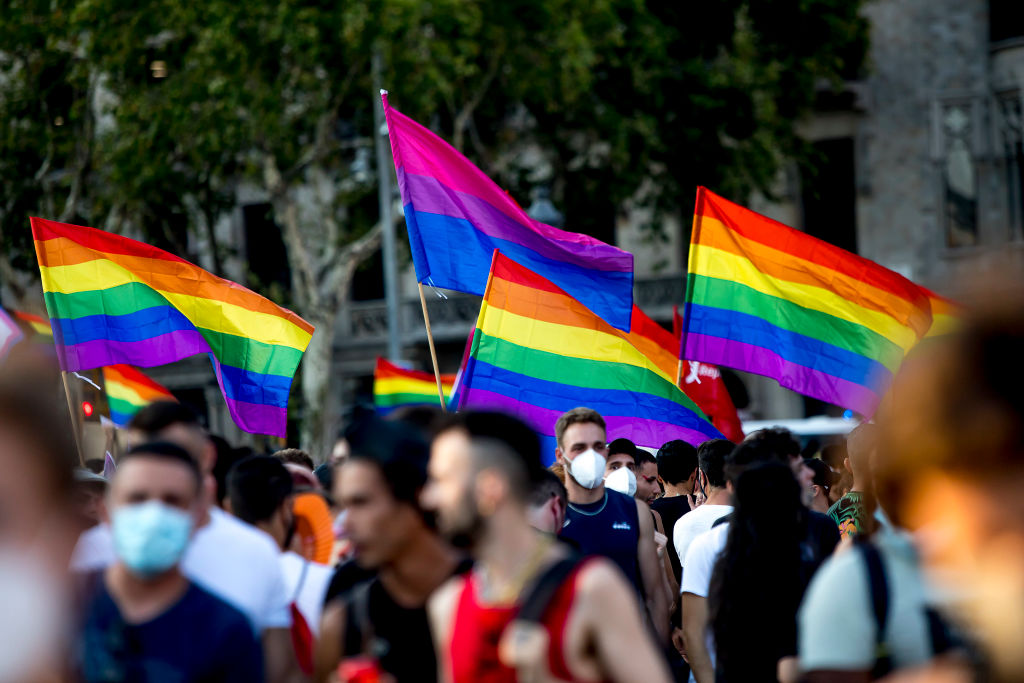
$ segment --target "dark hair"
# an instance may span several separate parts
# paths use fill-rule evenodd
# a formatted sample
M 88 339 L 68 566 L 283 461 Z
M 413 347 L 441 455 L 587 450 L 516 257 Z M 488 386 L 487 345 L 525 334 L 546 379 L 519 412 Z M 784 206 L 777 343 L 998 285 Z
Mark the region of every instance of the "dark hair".
M 202 475 L 198 465 L 192 455 L 186 450 L 177 444 L 165 441 L 152 441 L 136 445 L 118 458 L 118 464 L 119 468 L 131 460 L 145 458 L 156 458 L 179 463 L 189 470 L 195 482 L 197 491 L 202 487 Z
M 128 426 L 129 428 L 151 434 L 157 433 L 175 424 L 183 424 L 192 426 L 201 427 L 199 418 L 195 411 L 182 403 L 171 401 L 156 401 L 141 408 L 132 418 Z
M 50 385 L 39 380 L 34 373 L 21 373 L 0 379 L 0 422 L 38 450 L 31 459 L 41 470 L 46 484 L 52 491 L 54 505 L 65 505 L 72 500 L 74 466 L 77 460 L 68 414 L 62 400 L 58 400 Z
M 831 488 L 836 478 L 832 471 L 823 461 L 813 458 L 805 458 L 804 462 L 814 473 L 812 483 L 823 488 L 828 492 Z
M 643 464 L 650 463 L 657 465 L 658 463 L 657 459 L 647 450 L 638 447 L 636 450 L 636 454 L 635 463 L 638 470 Z
M 323 488 L 324 492 L 329 493 L 333 490 L 334 468 L 330 462 L 325 462 L 315 468 L 313 472 Z
M 247 447 L 233 448 L 226 439 L 217 435 L 209 435 L 209 440 L 214 446 L 216 453 L 216 459 L 213 467 L 212 474 L 216 482 L 216 493 L 218 506 L 227 496 L 227 476 L 233 465 L 243 459 L 253 454 L 252 448 Z
M 681 439 L 676 439 L 663 444 L 657 453 L 658 472 L 660 477 L 670 485 L 677 485 L 687 480 L 698 466 L 698 449 Z
M 844 462 L 847 458 L 847 452 L 845 440 L 841 442 L 835 442 L 827 444 L 821 449 L 821 460 L 835 472 L 840 473 L 845 470 Z
M 86 469 L 96 474 L 102 474 L 105 466 L 105 460 L 102 458 L 87 458 L 84 464 Z
M 309 453 L 301 449 L 295 448 L 287 448 L 275 452 L 271 455 L 285 463 L 291 463 L 300 465 L 306 467 L 312 472 L 316 467 Z
M 700 469 L 707 478 L 709 487 L 724 488 L 726 484 L 725 465 L 727 458 L 735 448 L 734 444 L 726 439 L 714 439 L 703 442 L 697 450 L 697 456 Z
M 251 525 L 269 520 L 293 491 L 293 486 L 291 476 L 281 461 L 275 457 L 262 455 L 253 455 L 234 464 L 227 476 L 227 488 L 232 514 Z
M 429 439 L 433 429 L 444 416 L 438 405 L 411 405 L 397 408 L 383 418 L 387 421 L 400 421 L 418 429 L 425 438 Z
M 768 429 L 758 430 L 750 435 L 732 451 L 725 463 L 725 476 L 735 487 L 738 478 L 747 467 L 758 462 L 776 461 L 788 466 L 793 457 L 798 457 L 800 453 L 799 443 L 788 430 L 780 427 L 775 427 Z
M 638 449 L 634 443 L 629 439 L 619 437 L 608 444 L 608 457 L 618 454 L 625 454 L 630 456 L 636 464 L 638 456 Z
M 399 421 L 385 421 L 374 414 L 364 413 L 346 428 L 344 435 L 350 446 L 351 452 L 348 460 L 367 462 L 379 468 L 382 478 L 396 501 L 409 504 L 420 510 L 418 500 L 419 494 L 427 479 L 427 465 L 429 458 L 429 445 L 418 429 Z
M 527 502 L 534 485 L 543 479 L 545 470 L 541 458 L 540 441 L 533 429 L 517 418 L 502 413 L 486 411 L 467 411 L 458 413 L 447 420 L 439 433 L 452 429 L 461 429 L 467 433 L 471 440 L 494 441 L 504 445 L 507 449 L 480 448 L 477 453 L 493 456 L 487 465 L 503 468 L 511 481 L 514 495 L 523 502 Z M 502 457 L 501 451 L 505 451 L 508 457 Z
M 564 484 L 560 478 L 554 473 L 549 470 L 545 470 L 540 479 L 534 486 L 531 491 L 528 501 L 528 505 L 536 507 L 545 504 L 553 495 L 559 498 L 564 507 L 568 502 L 566 489 Z
M 735 484 L 735 508 L 728 527 L 726 544 L 714 567 L 708 595 L 710 622 L 716 645 L 716 668 L 724 680 L 774 680 L 777 660 L 782 652 L 796 640 L 796 617 L 804 582 L 802 566 L 801 543 L 806 531 L 806 511 L 800 500 L 799 486 L 789 467 L 774 459 L 747 467 Z M 750 642 L 764 642 L 757 652 L 771 653 L 762 658 L 751 654 Z

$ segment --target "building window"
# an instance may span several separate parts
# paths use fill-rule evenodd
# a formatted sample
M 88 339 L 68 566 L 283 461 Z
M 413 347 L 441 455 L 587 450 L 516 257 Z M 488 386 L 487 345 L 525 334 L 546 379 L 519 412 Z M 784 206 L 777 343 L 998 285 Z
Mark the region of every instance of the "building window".
M 993 43 L 1016 38 L 1024 38 L 1024 4 L 1019 0 L 990 0 L 989 7 L 989 17 L 990 39 Z
M 941 165 L 944 190 L 943 210 L 945 217 L 946 245 L 951 248 L 978 245 L 977 194 L 977 173 L 971 147 L 972 128 L 971 121 L 971 111 L 968 104 L 948 106 L 943 113 L 942 120 L 943 137 L 945 141 L 945 153 Z
M 1022 102 L 1020 92 L 998 99 L 999 125 L 999 141 L 1002 146 L 1002 157 L 1006 191 L 1009 238 L 1016 240 L 1024 239 L 1024 117 L 1022 117 Z

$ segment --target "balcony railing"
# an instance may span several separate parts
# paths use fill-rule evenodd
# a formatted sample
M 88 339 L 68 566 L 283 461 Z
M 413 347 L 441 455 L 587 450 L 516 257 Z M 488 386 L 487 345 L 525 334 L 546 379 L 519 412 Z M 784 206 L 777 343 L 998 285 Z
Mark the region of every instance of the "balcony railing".
M 435 342 L 463 341 L 479 315 L 480 297 L 458 293 L 444 292 L 443 297 L 427 287 L 427 306 Z M 342 347 L 377 345 L 384 343 L 387 337 L 387 308 L 383 300 L 350 303 L 349 314 L 341 323 L 336 345 Z M 677 274 L 636 280 L 634 288 L 634 301 L 653 319 L 667 323 L 671 321 L 672 305 L 681 304 L 684 294 L 684 277 Z M 401 344 L 407 345 L 425 342 L 426 338 L 419 298 L 402 300 L 400 311 Z

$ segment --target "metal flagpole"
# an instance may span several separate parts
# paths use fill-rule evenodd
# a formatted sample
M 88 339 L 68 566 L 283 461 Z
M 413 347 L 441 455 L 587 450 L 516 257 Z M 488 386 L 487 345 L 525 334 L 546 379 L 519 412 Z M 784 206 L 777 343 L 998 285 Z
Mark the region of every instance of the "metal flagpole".
M 376 99 L 374 110 L 376 159 L 378 182 L 379 212 L 382 228 L 382 249 L 388 332 L 388 358 L 393 362 L 401 361 L 400 330 L 395 234 L 395 229 L 392 214 L 391 168 L 389 150 L 386 142 L 387 130 L 381 96 L 387 92 L 381 89 L 381 58 L 379 50 L 374 52 L 372 63 L 374 86 L 380 93 Z

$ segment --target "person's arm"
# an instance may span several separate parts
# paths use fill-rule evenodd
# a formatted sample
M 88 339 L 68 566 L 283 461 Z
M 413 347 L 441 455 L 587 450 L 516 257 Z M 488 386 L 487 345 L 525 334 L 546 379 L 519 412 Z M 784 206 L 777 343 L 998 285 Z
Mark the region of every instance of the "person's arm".
M 661 563 L 664 576 L 664 584 L 669 614 L 674 610 L 679 592 L 679 586 L 668 554 L 675 551 L 669 548 L 669 540 L 666 535 L 661 515 L 656 510 L 652 510 L 655 526 L 655 539 L 658 556 Z
M 699 683 L 714 683 L 714 670 L 706 644 L 705 637 L 708 621 L 707 602 L 705 598 L 685 591 L 682 595 L 682 619 L 684 640 L 688 661 L 695 680 Z
M 669 643 L 669 617 L 668 600 L 665 594 L 664 582 L 654 539 L 654 524 L 647 505 L 641 501 L 636 501 L 638 509 L 638 561 L 648 614 L 661 642 Z
M 464 578 L 460 576 L 455 576 L 440 587 L 432 594 L 427 603 L 427 610 L 431 634 L 434 644 L 438 670 L 436 679 L 441 683 L 450 683 L 452 676 L 450 669 L 449 643 L 451 635 L 452 621 L 457 600 L 463 586 Z
M 342 657 L 342 646 L 345 636 L 346 611 L 344 601 L 336 598 L 325 607 L 321 619 L 319 637 L 316 644 L 314 660 L 314 671 L 313 682 L 318 683 L 324 683 L 329 680 L 332 673 L 336 671 Z
M 647 683 L 668 683 L 671 677 L 661 653 L 652 640 L 642 620 L 642 613 L 631 586 L 608 560 L 591 560 L 580 571 L 577 582 L 584 626 L 589 635 L 588 641 L 593 642 L 602 678 L 613 681 L 643 681 Z
M 269 628 L 263 631 L 262 641 L 266 665 L 266 680 L 270 683 L 294 683 L 307 680 L 298 665 L 292 642 L 290 628 Z

